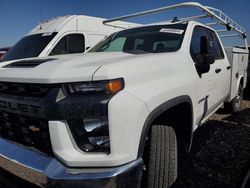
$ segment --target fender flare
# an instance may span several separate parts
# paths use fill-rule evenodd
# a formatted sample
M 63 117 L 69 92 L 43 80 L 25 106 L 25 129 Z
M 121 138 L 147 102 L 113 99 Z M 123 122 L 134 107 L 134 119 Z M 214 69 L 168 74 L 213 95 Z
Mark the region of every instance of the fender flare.
M 144 150 L 148 133 L 154 120 L 161 114 L 166 111 L 182 103 L 189 103 L 191 107 L 192 121 L 191 126 L 190 139 L 190 143 L 189 150 L 191 145 L 193 136 L 193 119 L 194 121 L 193 114 L 193 108 L 192 101 L 190 97 L 186 95 L 182 95 L 182 96 L 177 97 L 169 100 L 157 107 L 152 111 L 151 111 L 146 120 L 144 123 L 144 125 L 141 134 L 138 150 L 138 154 L 137 156 L 138 158 L 142 157 Z

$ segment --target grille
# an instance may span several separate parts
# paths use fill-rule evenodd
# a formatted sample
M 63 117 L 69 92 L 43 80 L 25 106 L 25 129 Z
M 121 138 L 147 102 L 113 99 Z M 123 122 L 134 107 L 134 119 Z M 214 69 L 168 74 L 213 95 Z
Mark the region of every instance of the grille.
M 0 111 L 0 136 L 9 140 L 11 140 L 24 145 L 27 146 L 33 147 L 47 154 L 52 155 L 52 150 L 48 126 L 48 121 L 36 118 L 26 117 L 28 116 L 17 115 L 12 113 L 8 113 L 3 111 Z
M 16 83 L 0 82 L 0 94 L 4 94 L 11 95 L 29 97 L 36 97 L 41 98 L 45 97 L 50 90 L 52 86 L 43 84 L 30 84 Z
M 18 109 L 16 112 L 7 108 L 0 108 L 0 137 L 19 143 L 32 149 L 32 148 L 41 151 L 41 152 L 49 155 L 53 155 L 49 133 L 48 120 L 47 118 L 38 114 L 35 116 L 26 112 L 24 113 Z M 9 82 L 0 82 L 0 99 L 3 95 L 3 101 L 13 102 L 14 105 L 18 96 L 18 101 L 22 100 L 23 107 L 27 101 L 30 104 L 33 100 L 37 102 L 45 99 L 50 96 L 49 92 L 56 87 L 55 85 L 41 84 L 14 83 Z M 40 118 L 43 117 L 44 119 Z

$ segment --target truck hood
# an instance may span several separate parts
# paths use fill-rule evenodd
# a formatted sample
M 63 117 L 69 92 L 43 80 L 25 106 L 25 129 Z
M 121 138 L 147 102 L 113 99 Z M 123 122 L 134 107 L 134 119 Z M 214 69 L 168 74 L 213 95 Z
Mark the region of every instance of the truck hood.
M 53 56 L 45 58 L 32 58 L 14 61 L 8 62 L 4 62 L 0 64 L 0 81 L 14 82 L 37 83 L 60 83 L 82 81 L 88 81 L 92 80 L 94 74 L 101 66 L 114 63 L 132 58 L 139 55 L 136 55 L 119 52 L 109 52 L 107 53 L 93 53 L 79 54 L 67 55 Z M 25 63 L 28 66 L 24 66 Z M 34 64 L 31 66 L 29 65 Z

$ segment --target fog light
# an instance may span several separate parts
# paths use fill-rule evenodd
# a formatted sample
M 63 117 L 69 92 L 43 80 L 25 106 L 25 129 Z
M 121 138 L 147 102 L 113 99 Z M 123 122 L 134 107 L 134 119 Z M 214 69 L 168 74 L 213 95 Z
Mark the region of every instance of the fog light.
M 109 137 L 108 136 L 105 136 L 101 137 L 89 137 L 89 142 L 93 145 L 99 147 L 109 147 L 110 145 L 109 141 Z
M 91 133 L 96 133 L 100 132 L 98 133 L 108 132 L 108 121 L 105 117 L 104 119 L 87 119 L 83 120 L 84 127 L 87 133 L 93 132 Z
M 102 152 L 109 153 L 110 151 L 109 131 L 108 126 L 108 119 L 106 118 L 94 118 L 92 119 L 76 120 L 68 121 L 69 126 L 72 134 L 78 147 L 82 150 L 86 152 Z

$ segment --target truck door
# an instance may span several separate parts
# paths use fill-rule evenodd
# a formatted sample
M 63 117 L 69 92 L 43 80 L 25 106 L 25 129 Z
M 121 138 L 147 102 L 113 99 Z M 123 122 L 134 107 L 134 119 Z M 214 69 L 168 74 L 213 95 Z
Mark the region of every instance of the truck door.
M 226 58 L 224 53 L 220 42 L 218 39 L 217 34 L 213 31 L 207 28 L 204 28 L 209 44 L 209 49 L 210 53 L 214 56 L 215 60 L 216 61 L 212 64 L 210 66 L 208 85 L 209 92 L 210 94 L 209 105 L 211 109 L 212 110 L 216 109 L 220 104 L 222 104 L 229 93 L 230 87 L 230 67 L 231 69 L 229 62 Z
M 202 121 L 207 115 L 211 110 L 210 99 L 212 94 L 210 89 L 209 88 L 209 78 L 211 77 L 211 73 L 210 71 L 201 75 L 199 73 L 197 69 L 196 68 L 196 63 L 199 63 L 198 56 L 202 53 L 201 46 L 201 39 L 206 36 L 204 29 L 204 27 L 200 26 L 195 26 L 193 30 L 190 47 L 190 54 L 193 60 L 194 64 L 194 68 L 196 69 L 195 74 L 195 80 L 196 80 L 194 84 L 196 96 L 197 101 L 195 101 L 196 105 L 195 112 L 197 114 L 197 118 L 195 121 L 197 125 L 200 125 Z
M 198 104 L 196 113 L 198 118 L 198 124 L 217 108 L 224 100 L 227 96 L 229 92 L 230 86 L 230 67 L 229 63 L 225 57 L 225 56 L 219 41 L 216 35 L 213 31 L 201 26 L 196 26 L 193 31 L 190 48 L 190 53 L 193 60 L 195 64 L 198 63 L 198 57 L 201 53 L 201 37 L 205 36 L 208 40 L 209 46 L 209 53 L 214 56 L 215 60 L 214 64 L 210 64 L 210 70 L 207 72 L 200 75 L 197 70 L 197 81 L 195 85 L 197 92 L 196 91 L 197 99 L 197 104 Z

